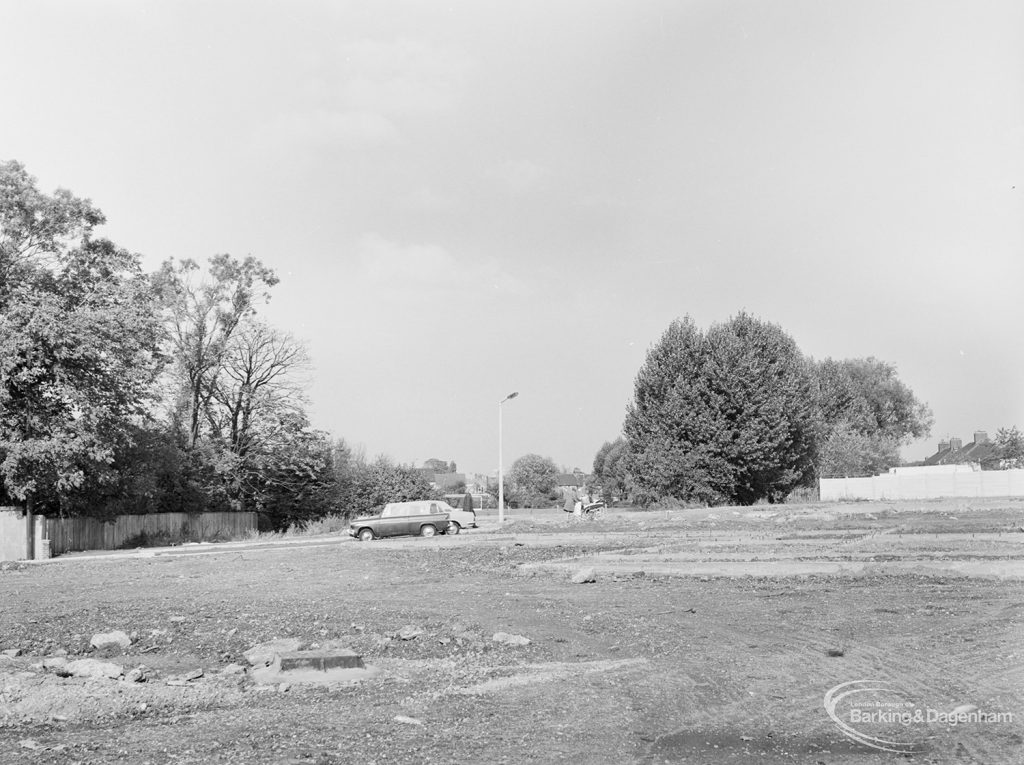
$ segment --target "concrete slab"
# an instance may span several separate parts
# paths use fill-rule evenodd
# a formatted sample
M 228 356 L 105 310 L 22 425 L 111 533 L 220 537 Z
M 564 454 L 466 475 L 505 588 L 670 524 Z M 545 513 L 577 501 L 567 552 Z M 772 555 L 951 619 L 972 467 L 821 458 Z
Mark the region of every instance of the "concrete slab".
M 362 657 L 350 649 L 318 649 L 316 650 L 307 650 L 283 652 L 279 654 L 279 667 L 282 672 L 297 670 L 315 670 L 324 671 L 341 668 L 361 668 L 365 666 Z

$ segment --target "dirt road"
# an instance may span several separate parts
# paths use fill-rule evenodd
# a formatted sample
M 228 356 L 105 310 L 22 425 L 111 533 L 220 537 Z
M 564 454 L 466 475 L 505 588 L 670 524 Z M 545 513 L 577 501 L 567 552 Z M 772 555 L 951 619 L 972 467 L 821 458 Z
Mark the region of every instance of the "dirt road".
M 664 513 L 614 513 L 597 523 L 568 523 L 558 515 L 518 519 L 503 529 L 439 538 L 357 543 L 346 539 L 216 550 L 204 555 L 159 555 L 9 566 L 0 571 L 0 647 L 22 655 L 0 658 L 0 761 L 5 763 L 208 762 L 326 763 L 457 762 L 729 763 L 1024 762 L 1024 663 L 1022 659 L 1024 503 L 987 500 L 699 510 Z M 352 646 L 381 674 L 351 686 L 258 685 L 235 668 L 252 645 L 282 637 Z M 44 657 L 64 653 L 142 669 L 146 682 L 61 676 L 39 666 Z M 91 635 L 119 628 L 134 639 L 126 653 L 90 650 Z M 824 698 L 835 686 L 867 680 L 875 690 L 841 698 L 828 714 Z M 591 566 L 598 581 L 573 585 L 570 575 Z M 509 645 L 492 639 L 497 632 L 529 638 L 528 645 Z

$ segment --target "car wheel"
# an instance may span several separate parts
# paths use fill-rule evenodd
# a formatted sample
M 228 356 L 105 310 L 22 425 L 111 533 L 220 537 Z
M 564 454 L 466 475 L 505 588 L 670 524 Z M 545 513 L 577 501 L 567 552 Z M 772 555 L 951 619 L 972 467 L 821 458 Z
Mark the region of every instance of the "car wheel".
M 435 535 L 437 530 L 434 526 L 430 525 L 423 525 L 420 530 L 420 535 L 424 537 L 431 537 Z
M 460 533 L 461 529 L 460 525 L 454 521 L 450 521 L 447 529 L 445 534 L 452 535 L 456 535 Z
M 358 535 L 358 539 L 363 542 L 367 542 L 374 539 L 374 532 L 369 528 L 364 528 L 359 531 Z

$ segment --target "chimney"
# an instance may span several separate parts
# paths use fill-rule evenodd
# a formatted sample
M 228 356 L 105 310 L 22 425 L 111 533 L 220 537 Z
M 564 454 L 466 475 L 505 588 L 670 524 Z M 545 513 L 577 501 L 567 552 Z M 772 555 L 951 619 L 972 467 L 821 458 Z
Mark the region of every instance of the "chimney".
M 949 449 L 949 441 L 940 441 L 938 445 L 938 452 L 943 452 Z
M 973 435 L 975 444 L 983 444 L 988 443 L 988 437 L 986 431 L 975 431 Z
M 951 451 L 958 451 L 962 449 L 962 439 L 958 438 L 951 438 L 949 445 Z

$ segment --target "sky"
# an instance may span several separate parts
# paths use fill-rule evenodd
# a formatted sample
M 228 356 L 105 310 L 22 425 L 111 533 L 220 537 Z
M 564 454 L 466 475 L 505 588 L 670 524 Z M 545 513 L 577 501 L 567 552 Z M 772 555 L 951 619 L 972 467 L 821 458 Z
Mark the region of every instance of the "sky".
M 93 201 L 108 217 L 101 233 L 141 255 L 150 270 L 168 258 L 257 257 L 281 276 L 263 317 L 306 342 L 312 361 L 308 408 L 314 425 L 367 452 L 418 465 L 431 458 L 455 461 L 461 471 L 495 472 L 500 452 L 504 468 L 529 452 L 587 472 L 600 445 L 619 436 L 637 372 L 671 320 L 689 315 L 703 328 L 744 311 L 781 326 L 814 359 L 876 357 L 889 363 L 934 414 L 932 435 L 903 449 L 907 460 L 931 455 L 940 440 L 1024 423 L 1024 15 L 1019 0 L 836 0 L 629 0 L 289 2 L 0 0 L 0 158 L 21 161 L 47 193 L 61 186 Z

